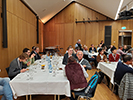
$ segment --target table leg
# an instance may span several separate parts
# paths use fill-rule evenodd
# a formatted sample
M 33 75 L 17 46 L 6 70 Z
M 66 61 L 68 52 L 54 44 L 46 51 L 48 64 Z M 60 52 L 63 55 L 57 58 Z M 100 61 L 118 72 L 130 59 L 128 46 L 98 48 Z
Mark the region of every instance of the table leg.
M 58 100 L 60 100 L 60 95 L 58 95 Z
M 54 95 L 54 100 L 56 100 L 56 95 Z
M 28 100 L 28 95 L 26 95 L 26 100 Z
M 30 100 L 32 100 L 32 95 L 30 95 Z

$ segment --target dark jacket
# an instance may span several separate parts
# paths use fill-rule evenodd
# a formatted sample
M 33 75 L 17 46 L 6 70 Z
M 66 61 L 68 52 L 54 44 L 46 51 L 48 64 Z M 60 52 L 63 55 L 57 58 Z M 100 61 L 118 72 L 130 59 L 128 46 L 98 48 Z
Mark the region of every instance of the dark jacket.
M 129 49 L 122 49 L 122 51 L 126 53 L 128 50 Z
M 90 47 L 89 50 L 90 53 L 92 53 L 92 47 Z M 98 51 L 96 49 L 95 46 L 93 51 L 96 52 Z
M 34 53 L 35 54 L 34 59 L 35 57 L 35 61 L 42 58 L 41 57 L 38 53 L 35 52 L 36 51 L 31 51 L 33 52 L 30 54 L 30 56 Z
M 82 44 L 76 43 L 82 52 L 83 50 L 83 49 L 81 45 Z
M 20 73 L 20 70 L 23 69 L 23 65 L 22 65 L 22 62 L 18 62 L 18 58 L 16 58 L 10 63 L 9 70 L 8 70 L 8 76 L 14 78 L 15 76 Z M 20 63 L 18 64 L 18 63 Z M 19 65 L 20 64 L 20 65 Z
M 84 76 L 83 71 L 80 65 L 81 64 L 75 63 L 77 62 L 74 62 L 67 64 L 65 68 L 66 75 L 70 83 L 71 90 L 81 88 L 87 87 L 87 81 L 85 77 Z
M 68 61 L 68 54 L 67 52 L 64 56 L 62 64 L 67 65 Z M 75 58 L 77 56 L 74 54 L 71 55 Z
M 122 62 L 118 62 L 116 70 L 114 74 L 114 81 L 118 83 L 119 84 L 120 84 L 121 80 L 126 73 L 133 73 L 133 69 L 127 65 L 123 64 Z
M 88 61 L 85 59 L 83 57 L 81 61 L 80 62 L 77 58 L 77 63 L 81 64 L 82 65 L 86 65 L 85 70 L 88 70 L 86 69 L 91 70 L 92 68 L 92 67 Z

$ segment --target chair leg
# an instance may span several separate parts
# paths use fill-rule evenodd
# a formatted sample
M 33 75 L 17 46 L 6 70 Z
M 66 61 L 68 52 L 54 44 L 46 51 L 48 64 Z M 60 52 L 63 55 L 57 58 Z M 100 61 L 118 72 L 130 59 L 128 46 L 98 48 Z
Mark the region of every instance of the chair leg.
M 80 96 L 79 95 L 77 100 L 80 100 Z
M 113 84 L 113 87 L 112 92 L 114 92 L 115 84 Z

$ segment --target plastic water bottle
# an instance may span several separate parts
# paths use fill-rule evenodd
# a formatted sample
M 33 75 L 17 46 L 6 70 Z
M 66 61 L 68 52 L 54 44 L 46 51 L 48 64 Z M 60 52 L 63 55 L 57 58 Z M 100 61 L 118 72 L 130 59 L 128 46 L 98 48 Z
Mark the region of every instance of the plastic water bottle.
M 52 57 L 52 60 L 54 60 L 54 54 Z
M 52 66 L 50 61 L 49 68 L 49 73 L 52 73 Z
M 48 56 L 46 54 L 46 61 L 48 61 Z

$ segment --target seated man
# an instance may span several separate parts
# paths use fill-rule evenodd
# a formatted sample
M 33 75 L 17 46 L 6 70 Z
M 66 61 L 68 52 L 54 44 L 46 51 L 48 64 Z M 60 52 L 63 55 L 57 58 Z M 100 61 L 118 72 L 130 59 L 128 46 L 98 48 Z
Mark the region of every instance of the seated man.
M 90 53 L 97 52 L 97 51 L 93 44 L 91 44 L 91 48 L 90 46 L 89 51 Z
M 79 38 L 76 44 L 75 43 L 75 48 L 78 47 L 81 49 L 79 50 L 83 50 L 82 46 L 81 41 Z
M 119 46 L 119 50 L 118 48 L 117 53 L 120 55 L 121 59 L 123 55 L 125 55 L 127 54 L 122 51 L 123 47 L 121 46 Z
M 36 47 L 34 45 L 32 48 L 31 54 L 34 53 Z
M 0 95 L 3 95 L 1 100 L 13 100 L 12 90 L 11 89 L 9 83 L 10 79 L 8 78 L 0 78 Z
M 88 75 L 83 66 L 77 63 L 74 57 L 72 57 L 72 56 L 68 58 L 68 63 L 65 68 L 65 72 L 68 79 L 70 83 L 70 85 L 71 91 L 83 91 L 87 86 L 87 82 L 86 77 L 87 79 Z M 77 100 L 77 97 L 74 98 L 72 94 L 72 92 L 71 95 L 70 100 Z
M 28 66 L 29 66 L 34 63 L 35 59 L 34 56 L 35 56 L 34 52 L 30 57 L 30 50 L 28 48 L 24 48 L 23 51 L 23 53 L 26 53 L 29 57 L 29 59 L 26 59 L 28 60 L 23 63 L 26 64 Z
M 127 45 L 124 45 L 123 49 L 122 50 L 125 54 L 128 50 Z
M 14 59 L 10 64 L 9 68 L 8 75 L 11 79 L 13 78 L 18 74 L 26 71 L 26 69 L 24 69 L 22 63 L 24 62 L 29 58 L 27 54 L 23 53 L 19 56 L 19 57 Z
M 84 46 L 83 54 L 88 56 L 89 59 L 87 60 L 94 62 L 96 68 L 97 64 L 96 57 L 92 56 L 89 54 L 87 46 Z
M 132 66 L 132 57 L 129 55 L 125 55 L 123 59 L 123 64 L 122 62 L 118 62 L 118 64 L 116 70 L 114 74 L 114 81 L 118 83 L 119 85 L 121 81 L 121 80 L 125 74 L 126 73 L 133 73 L 133 68 L 130 67 L 131 64 Z
M 67 65 L 68 59 L 68 58 L 72 56 L 75 57 L 75 54 L 73 53 L 73 49 L 70 45 L 68 48 L 68 51 L 64 56 L 62 64 Z
M 90 64 L 87 60 L 83 58 L 83 52 L 82 51 L 78 51 L 77 54 L 77 59 L 78 57 L 77 62 L 82 65 L 85 69 L 86 71 L 88 69 L 89 70 L 93 69 L 92 68 Z
M 115 53 L 117 52 L 116 48 L 112 47 L 114 48 L 111 48 L 111 52 L 112 52 L 109 56 L 109 61 L 112 62 L 118 62 L 120 58 L 119 54 Z
M 33 52 L 29 55 L 32 55 L 34 53 L 35 54 L 34 59 L 35 57 L 35 61 L 42 58 L 41 57 L 39 54 L 39 47 L 36 47 L 34 52 Z

